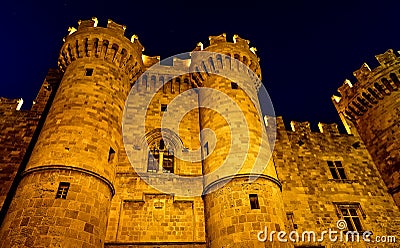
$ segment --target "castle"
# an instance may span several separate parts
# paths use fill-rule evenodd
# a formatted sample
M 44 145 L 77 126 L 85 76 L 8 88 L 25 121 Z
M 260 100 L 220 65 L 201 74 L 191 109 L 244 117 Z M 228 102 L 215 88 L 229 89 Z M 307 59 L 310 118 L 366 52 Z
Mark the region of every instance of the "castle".
M 398 247 L 400 236 L 400 144 L 397 140 L 400 134 L 400 59 L 391 50 L 377 56 L 380 66 L 372 70 L 365 64 L 354 74 L 358 81 L 353 84 L 347 80 L 339 89 L 340 96 L 333 96 L 332 100 L 346 128 L 346 133 L 340 133 L 336 124 L 319 124 L 320 132 L 312 132 L 308 122 L 291 122 L 291 128 L 286 127 L 281 117 L 261 116 L 257 94 L 261 86 L 261 73 L 258 56 L 248 41 L 235 35 L 234 42 L 227 42 L 225 35 L 211 36 L 209 46 L 197 45 L 189 58 L 173 58 L 173 65 L 160 65 L 159 57 L 150 57 L 143 54 L 143 47 L 135 35 L 129 40 L 124 35 L 125 27 L 109 20 L 107 27 L 98 27 L 95 19 L 80 21 L 77 29 L 71 28 L 59 55 L 58 69 L 50 69 L 30 110 L 20 110 L 22 100 L 0 98 L 0 188 L 1 220 L 0 247 L 266 247 Z M 318 233 L 329 230 L 371 232 L 371 243 L 363 239 L 359 242 L 323 240 L 281 242 L 276 233 L 311 231 Z M 376 237 L 385 239 L 379 244 Z M 184 100 L 175 101 L 178 96 Z

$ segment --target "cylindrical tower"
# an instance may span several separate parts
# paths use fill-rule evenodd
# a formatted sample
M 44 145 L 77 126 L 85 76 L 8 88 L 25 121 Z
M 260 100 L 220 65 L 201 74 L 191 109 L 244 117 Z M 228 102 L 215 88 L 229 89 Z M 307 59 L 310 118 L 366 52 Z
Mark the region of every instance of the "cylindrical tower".
M 121 129 L 122 117 L 125 101 L 130 89 L 130 84 L 142 69 L 142 46 L 135 36 L 130 40 L 123 36 L 125 27 L 109 20 L 106 28 L 97 27 L 97 18 L 79 22 L 78 30 L 71 28 L 60 53 L 59 62 L 60 69 L 64 74 L 45 122 L 1 229 L 0 240 L 4 247 L 26 246 L 33 247 L 103 247 L 111 198 L 114 193 L 114 180 L 119 148 L 123 147 Z
M 364 63 L 361 68 L 353 73 L 358 81 L 353 85 L 348 79 L 338 90 L 341 96 L 333 96 L 332 99 L 337 110 L 349 132 L 358 133 L 365 143 L 385 182 L 397 205 L 400 207 L 400 118 L 400 59 L 391 49 L 383 54 L 375 56 L 381 65 L 371 71 L 368 65 Z
M 199 87 L 200 124 L 203 159 L 205 215 L 206 223 L 207 240 L 209 247 L 265 247 L 266 244 L 258 239 L 258 233 L 266 228 L 270 231 L 279 231 L 284 230 L 284 216 L 283 203 L 281 195 L 281 185 L 277 177 L 274 165 L 271 158 L 271 150 L 268 143 L 257 94 L 260 84 L 261 75 L 258 57 L 254 54 L 254 49 L 250 49 L 247 41 L 235 35 L 234 42 L 227 42 L 225 34 L 210 37 L 210 45 L 202 51 L 192 53 L 191 71 L 195 71 L 193 75 L 194 81 Z M 273 242 L 279 243 L 276 237 Z

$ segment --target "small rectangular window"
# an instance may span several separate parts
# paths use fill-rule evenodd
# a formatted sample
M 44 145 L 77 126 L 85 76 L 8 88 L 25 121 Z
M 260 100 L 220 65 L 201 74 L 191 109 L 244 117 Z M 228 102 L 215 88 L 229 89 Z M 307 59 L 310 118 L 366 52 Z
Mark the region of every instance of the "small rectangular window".
M 249 196 L 251 209 L 260 209 L 259 203 L 258 200 L 258 195 L 256 194 L 250 194 Z
M 328 166 L 334 180 L 335 179 L 340 179 L 342 180 L 347 179 L 346 175 L 344 171 L 344 169 L 342 165 L 341 161 L 327 161 Z
M 354 208 L 344 207 L 340 207 L 341 211 L 342 217 L 346 222 L 347 226 L 347 229 L 350 231 L 362 231 L 362 228 L 360 218 L 357 213 L 357 210 Z
M 93 74 L 93 69 L 91 68 L 86 68 L 85 75 L 88 76 L 92 76 Z
M 355 241 L 354 239 L 355 237 L 351 234 L 357 232 L 359 233 L 363 232 L 363 227 L 361 219 L 366 217 L 365 213 L 364 212 L 361 207 L 360 203 L 354 202 L 333 202 L 335 206 L 337 214 L 339 218 L 342 222 L 345 222 L 345 224 L 342 223 L 345 228 L 344 233 L 347 237 L 345 238 L 350 238 L 349 241 Z M 347 234 L 350 234 L 350 236 L 347 236 Z M 352 232 L 350 233 L 347 232 Z
M 238 84 L 234 82 L 231 82 L 231 88 L 234 89 L 238 89 Z
M 163 173 L 174 173 L 174 154 L 173 152 L 168 150 L 169 151 L 163 152 L 163 162 L 162 160 Z
M 66 199 L 67 195 L 70 185 L 70 183 L 66 182 L 60 182 L 59 185 L 58 190 L 57 188 L 56 198 Z
M 115 154 L 115 152 L 112 147 L 110 147 L 109 152 L 108 158 L 108 162 L 110 163 L 114 160 Z
M 167 110 L 167 104 L 161 104 L 161 110 L 162 112 L 166 112 Z

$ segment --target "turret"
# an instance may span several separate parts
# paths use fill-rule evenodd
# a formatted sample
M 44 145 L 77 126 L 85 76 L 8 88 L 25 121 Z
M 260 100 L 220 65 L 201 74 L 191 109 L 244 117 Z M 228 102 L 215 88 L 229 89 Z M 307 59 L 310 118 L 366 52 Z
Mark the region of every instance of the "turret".
M 264 243 L 260 242 L 257 237 L 258 232 L 265 229 L 277 231 L 284 230 L 284 218 L 283 205 L 281 197 L 281 185 L 277 177 L 274 165 L 271 158 L 271 148 L 268 141 L 257 95 L 258 90 L 261 84 L 261 73 L 259 63 L 259 59 L 255 53 L 255 49 L 248 46 L 250 42 L 235 35 L 232 43 L 226 41 L 226 34 L 211 36 L 209 46 L 204 49 L 201 43 L 192 53 L 191 69 L 193 73 L 194 84 L 197 85 L 199 94 L 201 141 L 203 160 L 205 214 L 207 235 L 207 240 L 209 247 L 231 247 L 234 243 L 234 247 L 264 247 Z
M 376 68 L 371 70 L 365 62 L 361 68 L 353 73 L 357 80 L 354 84 L 347 80 L 338 90 L 341 96 L 333 96 L 332 100 L 348 131 L 348 132 L 358 134 L 363 139 L 377 166 L 390 192 L 393 196 L 398 206 L 400 206 L 400 127 L 399 123 L 400 113 L 400 95 L 399 91 L 400 85 L 400 59 L 391 48 L 383 54 L 377 55 L 376 57 L 380 65 Z
M 123 147 L 121 129 L 124 104 L 133 80 L 142 72 L 142 46 L 135 35 L 130 41 L 124 35 L 125 27 L 109 20 L 106 28 L 97 27 L 97 19 L 80 21 L 78 29 L 70 28 L 59 56 L 59 70 L 63 72 L 63 76 L 39 137 L 36 143 L 11 205 L 1 228 L 0 243 L 10 246 L 77 247 L 102 247 L 104 242 L 111 199 L 114 193 L 115 170 L 119 155 L 118 151 Z

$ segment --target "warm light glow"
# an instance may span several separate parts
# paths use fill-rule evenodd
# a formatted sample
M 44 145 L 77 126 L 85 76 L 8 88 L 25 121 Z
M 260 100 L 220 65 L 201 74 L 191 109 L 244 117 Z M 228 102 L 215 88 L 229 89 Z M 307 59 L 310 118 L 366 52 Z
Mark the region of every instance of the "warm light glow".
M 251 47 L 250 49 L 251 53 L 252 51 L 255 55 L 257 50 L 256 47 Z
M 344 115 L 343 113 L 339 113 L 339 116 L 344 126 L 347 133 L 348 134 L 352 134 L 352 131 L 350 125 L 347 123 L 350 122 Z
M 197 44 L 198 48 L 199 46 L 201 50 L 203 50 L 203 46 L 202 42 L 198 42 Z
M 267 128 L 269 124 L 268 123 L 268 117 L 266 116 L 264 116 L 264 123 Z
M 78 30 L 74 27 L 69 27 L 68 29 L 69 35 L 70 35 L 77 31 Z
M 142 61 L 145 63 L 149 60 L 156 58 L 159 62 L 160 60 L 160 56 L 156 56 L 152 57 L 142 54 Z
M 135 34 L 133 34 L 131 38 L 131 42 L 134 43 L 137 38 L 138 40 L 138 36 Z
M 295 128 L 293 120 L 291 123 L 290 121 L 290 125 L 293 132 L 296 131 Z
M 322 124 L 320 121 L 318 124 L 319 131 L 322 133 L 323 133 L 323 129 Z
M 236 33 L 233 37 L 233 42 L 236 43 L 236 39 L 238 36 Z
M 94 27 L 97 27 L 98 23 L 98 21 L 97 17 L 92 17 L 92 19 L 94 22 Z
M 353 86 L 350 80 L 346 79 L 344 82 L 345 84 L 349 85 L 350 88 L 354 87 Z
M 341 97 L 334 95 L 333 94 L 333 99 L 337 102 L 335 103 L 339 103 L 341 99 Z
M 17 111 L 21 109 L 22 106 L 24 101 L 23 100 L 21 97 L 17 102 L 18 102 L 18 104 L 16 108 Z
M 222 36 L 226 38 L 226 33 L 222 33 Z M 210 42 L 212 38 L 210 35 L 209 38 Z

